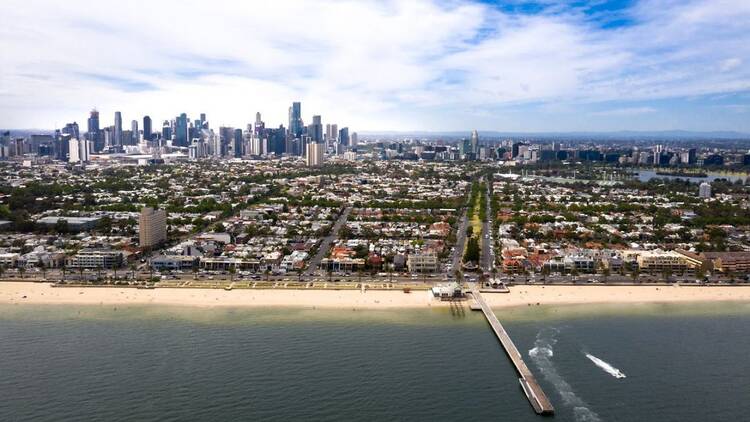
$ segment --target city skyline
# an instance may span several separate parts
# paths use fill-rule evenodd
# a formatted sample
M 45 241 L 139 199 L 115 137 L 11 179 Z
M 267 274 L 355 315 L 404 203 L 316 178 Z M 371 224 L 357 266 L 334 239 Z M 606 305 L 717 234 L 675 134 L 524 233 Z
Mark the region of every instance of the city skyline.
M 272 5 L 240 5 L 216 3 L 193 25 L 165 25 L 165 19 L 190 22 L 196 8 L 174 3 L 143 4 L 115 13 L 98 13 L 109 5 L 83 2 L 21 4 L 10 0 L 0 7 L 8 22 L 3 29 L 2 109 L 0 127 L 52 129 L 71 121 L 83 121 L 93 106 L 107 116 L 116 109 L 129 118 L 170 118 L 177 109 L 214 115 L 214 125 L 238 126 L 253 121 L 253 114 L 260 109 L 268 122 L 286 122 L 289 102 L 300 101 L 329 121 L 345 121 L 364 132 L 382 130 L 415 131 L 497 131 L 542 132 L 643 130 L 750 131 L 749 5 L 744 2 L 605 1 L 574 5 L 554 2 L 433 2 L 428 0 L 405 3 L 338 2 L 334 4 L 276 2 Z

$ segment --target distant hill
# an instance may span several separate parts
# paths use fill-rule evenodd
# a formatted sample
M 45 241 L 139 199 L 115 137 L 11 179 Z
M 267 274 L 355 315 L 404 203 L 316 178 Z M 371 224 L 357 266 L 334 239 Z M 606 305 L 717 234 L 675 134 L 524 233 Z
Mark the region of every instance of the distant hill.
M 679 130 L 653 131 L 624 131 L 602 132 L 518 132 L 484 131 L 479 130 L 480 137 L 487 137 L 500 138 L 504 137 L 513 138 L 573 139 L 654 139 L 675 140 L 684 139 L 688 140 L 705 139 L 750 140 L 750 133 L 745 133 L 733 131 L 708 131 L 704 132 Z M 391 137 L 395 136 L 434 137 L 460 138 L 469 137 L 472 130 L 462 131 L 435 132 L 423 131 L 360 131 L 360 135 Z

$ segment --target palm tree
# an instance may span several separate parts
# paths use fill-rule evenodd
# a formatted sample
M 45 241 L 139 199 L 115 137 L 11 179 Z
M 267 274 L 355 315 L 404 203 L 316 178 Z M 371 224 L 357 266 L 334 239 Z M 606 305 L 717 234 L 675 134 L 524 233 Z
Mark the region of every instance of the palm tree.
M 20 278 L 23 279 L 24 277 L 24 275 L 26 270 L 25 266 L 21 266 L 20 268 L 19 266 L 19 270 Z

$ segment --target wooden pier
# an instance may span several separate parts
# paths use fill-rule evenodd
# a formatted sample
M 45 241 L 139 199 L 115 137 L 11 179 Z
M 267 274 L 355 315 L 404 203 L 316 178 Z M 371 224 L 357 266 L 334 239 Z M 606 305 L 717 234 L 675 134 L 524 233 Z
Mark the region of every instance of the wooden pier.
M 540 415 L 550 415 L 554 414 L 554 409 L 551 403 L 537 382 L 534 376 L 525 363 L 522 356 L 498 319 L 477 288 L 471 290 L 471 294 L 478 306 L 479 310 L 481 310 L 503 347 L 506 353 L 511 360 L 519 376 L 519 381 L 523 391 L 527 397 L 535 412 Z M 472 309 L 477 308 L 472 305 Z

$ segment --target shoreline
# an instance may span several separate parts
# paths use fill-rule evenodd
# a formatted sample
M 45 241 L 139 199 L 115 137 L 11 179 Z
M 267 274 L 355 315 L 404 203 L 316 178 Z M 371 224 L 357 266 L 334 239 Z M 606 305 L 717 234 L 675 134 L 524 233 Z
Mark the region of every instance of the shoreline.
M 449 307 L 450 303 L 433 298 L 430 291 L 414 291 L 408 294 L 398 290 L 369 290 L 363 293 L 359 290 L 247 289 L 237 289 L 226 291 L 222 289 L 179 288 L 138 289 L 126 287 L 95 288 L 91 287 L 51 287 L 49 283 L 13 282 L 0 284 L 0 304 L 71 305 L 165 305 L 203 307 L 296 307 L 312 309 L 381 309 Z M 585 285 L 563 286 L 519 285 L 510 287 L 510 293 L 484 293 L 484 297 L 493 308 L 502 308 L 548 305 L 603 304 L 669 303 L 739 301 L 750 302 L 750 286 L 593 286 Z M 470 301 L 465 301 L 467 308 Z

